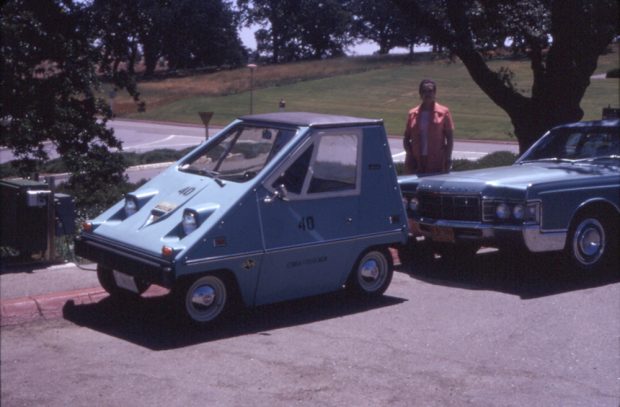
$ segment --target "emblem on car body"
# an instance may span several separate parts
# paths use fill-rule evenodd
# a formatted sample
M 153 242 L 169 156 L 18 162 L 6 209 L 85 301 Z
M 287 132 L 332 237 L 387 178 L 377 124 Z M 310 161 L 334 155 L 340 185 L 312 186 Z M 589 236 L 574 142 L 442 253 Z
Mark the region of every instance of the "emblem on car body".
M 256 263 L 253 259 L 248 259 L 243 263 L 242 267 L 247 270 L 249 270 L 255 267 Z

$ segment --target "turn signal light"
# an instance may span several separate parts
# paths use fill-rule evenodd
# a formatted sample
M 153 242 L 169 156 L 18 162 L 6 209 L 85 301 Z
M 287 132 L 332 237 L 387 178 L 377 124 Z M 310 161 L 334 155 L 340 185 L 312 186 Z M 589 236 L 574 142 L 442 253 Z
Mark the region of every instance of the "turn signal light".
M 92 232 L 93 230 L 93 224 L 90 222 L 85 222 L 82 224 L 82 228 L 84 232 Z
M 163 256 L 168 257 L 173 255 L 174 253 L 174 249 L 168 246 L 163 246 L 161 251 Z

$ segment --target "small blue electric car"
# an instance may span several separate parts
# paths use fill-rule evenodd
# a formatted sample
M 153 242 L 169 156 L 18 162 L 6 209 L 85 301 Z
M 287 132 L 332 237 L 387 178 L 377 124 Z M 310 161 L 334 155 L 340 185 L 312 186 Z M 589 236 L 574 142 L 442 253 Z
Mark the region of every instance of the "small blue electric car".
M 408 236 L 407 219 L 382 120 L 308 113 L 282 112 L 241 117 L 157 176 L 88 223 L 76 241 L 76 254 L 97 263 L 100 284 L 112 296 L 139 295 L 153 283 L 170 288 L 182 312 L 190 321 L 205 325 L 219 318 L 236 295 L 247 307 L 325 293 L 347 287 L 361 295 L 380 296 L 390 284 L 393 272 L 389 246 L 406 243 Z

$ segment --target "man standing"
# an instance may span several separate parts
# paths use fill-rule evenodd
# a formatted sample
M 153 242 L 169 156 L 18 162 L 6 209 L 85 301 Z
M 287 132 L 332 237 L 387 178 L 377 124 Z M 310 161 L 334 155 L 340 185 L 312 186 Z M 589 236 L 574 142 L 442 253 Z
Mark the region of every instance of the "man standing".
M 419 91 L 422 103 L 409 111 L 406 129 L 404 135 L 404 148 L 406 152 L 405 167 L 405 174 L 425 174 L 446 172 L 450 170 L 453 145 L 453 132 L 454 126 L 449 109 L 435 101 L 436 91 L 436 85 L 434 81 L 426 79 L 419 84 Z

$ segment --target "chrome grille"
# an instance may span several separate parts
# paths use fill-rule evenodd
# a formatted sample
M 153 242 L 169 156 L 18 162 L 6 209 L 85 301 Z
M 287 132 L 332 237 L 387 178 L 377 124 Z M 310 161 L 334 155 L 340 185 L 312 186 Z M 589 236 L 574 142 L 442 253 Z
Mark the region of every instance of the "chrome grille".
M 419 203 L 418 214 L 423 217 L 427 217 L 437 219 L 472 221 L 481 221 L 481 211 L 480 198 L 477 196 L 471 196 L 425 193 L 419 193 L 418 196 Z

